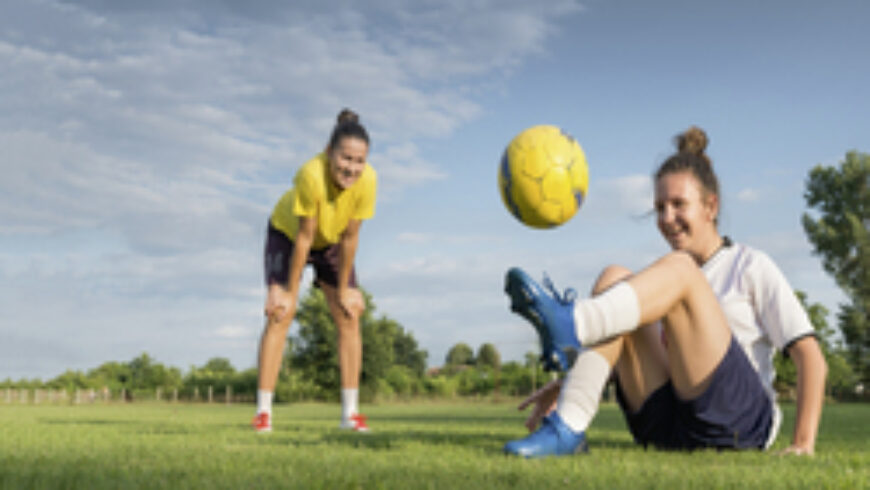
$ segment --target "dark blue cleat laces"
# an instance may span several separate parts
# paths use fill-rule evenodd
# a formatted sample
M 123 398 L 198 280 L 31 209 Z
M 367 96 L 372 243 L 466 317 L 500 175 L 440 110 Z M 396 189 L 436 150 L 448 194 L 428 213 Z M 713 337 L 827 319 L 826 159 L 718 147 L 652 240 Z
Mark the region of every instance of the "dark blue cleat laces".
M 560 295 L 548 277 L 544 277 L 544 285 L 549 292 L 519 268 L 510 268 L 506 275 L 505 291 L 511 300 L 511 310 L 529 321 L 538 332 L 541 344 L 543 366 L 546 371 L 566 371 L 572 366 L 581 348 L 581 344 L 576 336 L 573 312 L 576 291 L 570 288 Z

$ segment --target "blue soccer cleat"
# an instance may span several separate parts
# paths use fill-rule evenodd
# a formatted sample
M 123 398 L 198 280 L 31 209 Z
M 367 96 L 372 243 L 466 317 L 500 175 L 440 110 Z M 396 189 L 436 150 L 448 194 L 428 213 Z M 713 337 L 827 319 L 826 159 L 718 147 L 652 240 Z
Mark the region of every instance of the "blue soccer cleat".
M 581 344 L 576 336 L 573 309 L 576 292 L 572 289 L 567 289 L 561 297 L 546 275 L 543 282 L 550 292 L 545 291 L 540 285 L 519 268 L 510 268 L 506 276 L 505 291 L 511 299 L 511 310 L 531 322 L 536 329 L 540 338 L 543 364 L 546 371 L 558 370 L 563 371 L 570 369 L 581 349 Z
M 568 427 L 555 411 L 543 418 L 541 427 L 535 432 L 524 438 L 508 442 L 503 449 L 506 454 L 521 456 L 527 458 L 536 458 L 550 456 L 569 455 L 589 451 L 584 432 L 575 432 Z

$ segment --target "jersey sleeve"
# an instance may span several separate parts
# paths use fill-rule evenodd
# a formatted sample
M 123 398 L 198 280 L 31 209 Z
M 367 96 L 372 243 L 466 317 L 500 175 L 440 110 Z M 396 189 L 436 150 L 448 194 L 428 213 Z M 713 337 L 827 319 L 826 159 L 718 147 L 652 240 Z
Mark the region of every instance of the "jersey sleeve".
M 800 303 L 794 291 L 780 270 L 766 254 L 756 251 L 751 266 L 751 278 L 754 292 L 755 308 L 763 328 L 765 328 L 773 344 L 778 350 L 782 350 L 789 346 L 792 342 L 806 336 L 815 334 L 815 330 L 804 308 Z
M 353 212 L 350 218 L 358 220 L 365 220 L 374 217 L 377 188 L 377 179 L 375 171 L 369 168 L 362 187 Z
M 294 178 L 294 197 L 292 205 L 293 216 L 316 216 L 318 199 L 318 191 L 316 183 L 304 169 L 301 169 Z

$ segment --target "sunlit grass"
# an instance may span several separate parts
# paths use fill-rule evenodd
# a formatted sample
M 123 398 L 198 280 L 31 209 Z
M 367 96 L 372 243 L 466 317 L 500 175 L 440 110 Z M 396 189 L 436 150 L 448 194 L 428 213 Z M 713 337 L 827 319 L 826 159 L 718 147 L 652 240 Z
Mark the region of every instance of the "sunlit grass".
M 276 407 L 274 433 L 257 435 L 247 427 L 254 408 L 250 406 L 149 404 L 64 406 L 0 405 L 0 488 L 516 488 L 870 488 L 870 405 L 827 405 L 815 458 L 779 457 L 774 452 L 788 441 L 786 429 L 773 451 L 672 453 L 641 449 L 633 444 L 617 408 L 606 403 L 589 432 L 591 452 L 582 456 L 530 461 L 506 457 L 500 451 L 505 441 L 522 436 L 521 415 L 510 403 L 470 402 L 413 403 L 366 406 L 373 432 L 364 435 L 338 430 L 338 405 L 302 404 Z M 789 429 L 793 408 L 787 405 L 784 428 Z

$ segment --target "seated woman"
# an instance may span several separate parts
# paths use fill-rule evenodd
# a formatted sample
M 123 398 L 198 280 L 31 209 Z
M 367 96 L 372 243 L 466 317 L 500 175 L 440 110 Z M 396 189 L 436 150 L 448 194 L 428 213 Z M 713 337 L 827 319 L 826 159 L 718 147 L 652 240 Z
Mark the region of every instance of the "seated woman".
M 673 251 L 636 273 L 615 265 L 605 268 L 594 285 L 592 298 L 575 301 L 567 294 L 560 296 L 549 283 L 549 293 L 520 269 L 510 269 L 505 280 L 512 310 L 529 320 L 539 332 L 546 368 L 568 371 L 565 379 L 545 386 L 520 406 L 536 405 L 526 424 L 531 431 L 542 421 L 542 427 L 525 438 L 507 443 L 505 452 L 528 457 L 570 454 L 586 450 L 585 432 L 597 410 L 602 388 L 614 370 L 619 402 L 636 443 L 667 449 L 691 450 L 701 448 L 766 449 L 777 436 L 781 417 L 772 383 L 775 375 L 772 359 L 776 348 L 785 351 L 797 366 L 797 415 L 789 453 L 813 454 L 820 416 L 827 368 L 810 321 L 783 274 L 765 253 L 722 237 L 716 225 L 721 202 L 718 181 L 706 152 L 707 135 L 696 126 L 677 137 L 678 150 L 654 174 L 657 227 Z

